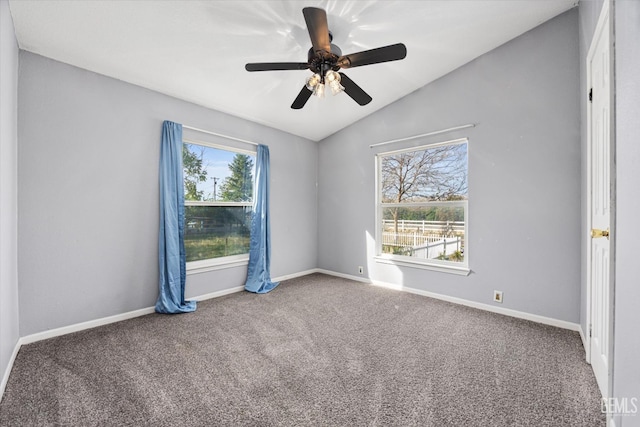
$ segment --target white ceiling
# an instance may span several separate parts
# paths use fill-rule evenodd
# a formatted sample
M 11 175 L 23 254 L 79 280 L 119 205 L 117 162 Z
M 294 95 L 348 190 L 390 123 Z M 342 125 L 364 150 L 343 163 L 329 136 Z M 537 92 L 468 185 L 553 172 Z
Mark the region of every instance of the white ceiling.
M 364 0 L 284 1 L 116 1 L 10 0 L 10 6 L 20 48 L 70 64 L 317 141 L 330 135 L 576 5 L 578 0 L 520 0 L 370 1 Z M 246 72 L 243 65 L 248 62 L 305 62 L 310 43 L 302 11 L 306 5 L 326 9 L 333 42 L 346 54 L 401 42 L 406 45 L 408 53 L 405 60 L 354 68 L 344 72 L 374 98 L 367 106 L 361 107 L 345 94 L 310 99 L 302 110 L 292 110 L 290 106 L 310 74 L 309 70 Z

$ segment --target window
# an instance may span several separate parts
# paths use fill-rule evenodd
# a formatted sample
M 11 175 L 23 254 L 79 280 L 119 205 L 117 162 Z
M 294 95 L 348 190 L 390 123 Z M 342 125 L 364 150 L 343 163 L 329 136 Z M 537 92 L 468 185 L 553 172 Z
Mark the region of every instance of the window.
M 183 145 L 183 165 L 185 200 L 185 231 L 184 238 L 187 266 L 189 270 L 229 263 L 246 261 L 248 259 L 255 167 L 255 153 L 216 145 L 184 140 Z
M 467 138 L 453 141 L 377 154 L 377 230 L 376 237 L 378 261 L 412 265 L 444 271 L 451 271 L 468 274 L 467 219 L 468 210 L 467 149 Z

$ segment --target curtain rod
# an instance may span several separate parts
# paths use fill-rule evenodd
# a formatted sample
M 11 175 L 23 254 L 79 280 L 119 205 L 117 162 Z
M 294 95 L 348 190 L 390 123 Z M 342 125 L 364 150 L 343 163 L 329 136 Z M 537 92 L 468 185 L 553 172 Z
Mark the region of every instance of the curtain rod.
M 467 128 L 474 127 L 478 124 L 468 124 L 440 130 L 418 135 L 387 141 L 373 144 L 368 147 L 372 148 L 375 147 L 389 144 L 397 142 L 405 141 L 422 137 L 430 136 Z
M 232 140 L 249 144 L 256 146 L 260 145 L 259 144 L 254 142 L 234 137 L 217 133 L 185 125 L 182 125 L 183 128 L 216 136 Z

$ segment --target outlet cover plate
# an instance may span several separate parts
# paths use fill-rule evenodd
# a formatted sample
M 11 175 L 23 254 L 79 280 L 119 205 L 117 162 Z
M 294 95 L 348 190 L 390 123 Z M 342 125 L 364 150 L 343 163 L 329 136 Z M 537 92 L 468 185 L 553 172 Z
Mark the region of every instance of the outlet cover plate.
M 494 290 L 493 302 L 502 303 L 503 301 L 503 292 L 501 291 Z

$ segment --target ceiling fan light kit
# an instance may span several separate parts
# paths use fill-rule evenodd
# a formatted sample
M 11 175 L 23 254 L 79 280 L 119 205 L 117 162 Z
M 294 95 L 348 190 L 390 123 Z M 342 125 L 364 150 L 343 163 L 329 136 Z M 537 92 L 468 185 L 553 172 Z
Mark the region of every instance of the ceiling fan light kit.
M 325 76 L 325 79 L 328 83 L 332 91 L 332 94 L 335 95 L 343 91 L 344 91 L 344 87 L 340 84 L 341 80 L 340 74 L 330 69 Z
M 306 88 L 319 98 L 324 98 L 325 87 L 328 83 L 333 96 L 345 90 L 344 87 L 340 84 L 341 78 L 340 74 L 330 69 L 324 76 L 316 73 L 309 77 L 306 82 Z
M 361 106 L 368 104 L 372 99 L 365 91 L 343 73 L 338 71 L 341 69 L 361 66 L 404 59 L 406 55 L 406 46 L 401 43 L 355 53 L 343 56 L 340 48 L 331 43 L 333 37 L 329 31 L 326 13 L 323 9 L 311 7 L 303 8 L 303 13 L 312 44 L 312 48 L 308 51 L 308 59 L 306 63 L 249 63 L 244 67 L 248 71 L 302 70 L 308 69 L 314 73 L 308 79 L 291 106 L 294 109 L 302 109 L 312 94 L 320 98 L 324 98 L 325 86 L 329 85 L 333 96 L 343 91 Z
M 324 96 L 324 84 L 320 83 L 316 85 L 313 91 L 313 94 L 317 96 L 319 98 L 323 98 Z

